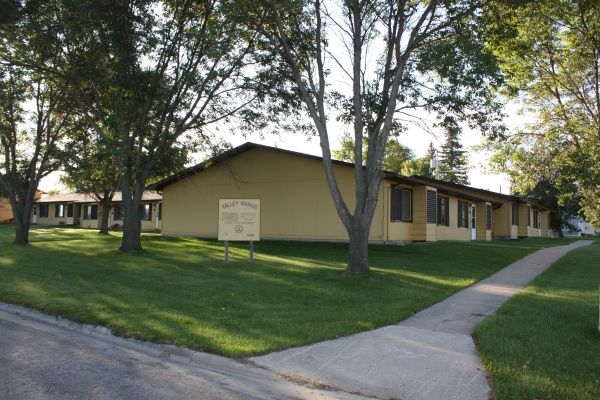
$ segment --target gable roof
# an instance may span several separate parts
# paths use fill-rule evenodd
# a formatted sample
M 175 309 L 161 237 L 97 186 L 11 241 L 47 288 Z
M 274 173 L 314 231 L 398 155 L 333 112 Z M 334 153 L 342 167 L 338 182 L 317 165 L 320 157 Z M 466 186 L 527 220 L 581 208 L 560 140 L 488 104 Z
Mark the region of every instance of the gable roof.
M 387 171 L 383 171 L 385 179 L 400 183 L 423 185 L 433 187 L 445 193 L 458 196 L 467 200 L 484 201 L 497 205 L 511 201 L 531 204 L 541 209 L 548 210 L 547 208 L 538 205 L 517 196 L 498 193 L 486 190 L 415 175 L 411 176 L 407 176 L 392 172 Z M 226 151 L 203 162 L 178 172 L 175 174 L 160 181 L 148 186 L 147 189 L 152 190 L 161 190 L 170 185 L 195 174 L 201 172 L 238 155 L 254 149 L 262 149 L 314 160 L 322 162 L 322 157 L 278 148 L 249 142 L 247 142 L 239 146 Z M 333 164 L 353 168 L 356 164 L 337 160 L 333 160 Z
M 171 176 L 148 186 L 147 189 L 152 190 L 161 190 L 165 187 L 177 182 L 185 178 L 200 172 L 243 153 L 255 149 L 260 149 L 272 151 L 304 158 L 316 160 L 322 162 L 322 157 L 264 145 L 258 144 L 251 142 L 247 142 L 239 146 L 226 151 L 203 162 L 178 172 Z M 346 162 L 337 160 L 333 160 L 333 164 L 354 167 L 353 163 Z

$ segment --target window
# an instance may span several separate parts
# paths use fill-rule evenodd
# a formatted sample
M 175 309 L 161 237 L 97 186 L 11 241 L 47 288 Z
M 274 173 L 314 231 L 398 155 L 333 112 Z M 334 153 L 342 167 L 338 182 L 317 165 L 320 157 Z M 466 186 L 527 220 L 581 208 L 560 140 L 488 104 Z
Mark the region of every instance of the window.
M 412 190 L 407 189 L 396 186 L 391 187 L 391 221 L 412 222 Z
M 47 218 L 49 214 L 49 205 L 47 204 L 40 204 L 39 207 L 39 217 L 42 217 Z
M 91 204 L 89 205 L 85 205 L 84 208 L 83 219 L 86 220 L 97 220 L 98 216 L 98 205 L 96 204 Z
M 512 225 L 519 225 L 519 219 L 518 210 L 518 206 L 516 205 L 512 205 Z
M 528 206 L 527 209 L 527 226 L 531 226 L 531 207 Z
M 157 208 L 158 220 L 162 220 L 162 203 L 158 203 L 157 206 Z
M 438 225 L 442 225 L 449 226 L 449 197 L 438 196 L 437 200 L 437 204 L 438 220 L 437 218 Z
M 486 228 L 487 230 L 491 230 L 492 228 L 492 206 L 488 204 L 487 206 L 486 204 Z
M 67 218 L 72 218 L 74 213 L 74 207 L 73 203 L 69 203 L 67 206 Z
M 427 224 L 437 224 L 437 192 L 432 190 L 427 190 L 426 198 L 427 204 Z
M 148 221 L 152 220 L 152 204 L 142 204 L 142 207 L 140 215 L 142 220 L 148 220 Z
M 468 215 L 469 205 L 467 202 L 463 201 L 458 201 L 458 227 L 468 228 L 469 226 L 469 220 Z
M 540 215 L 539 211 L 534 211 L 533 218 L 534 218 L 533 220 L 534 228 L 540 229 L 541 228 L 540 223 Z
M 55 217 L 58 218 L 63 218 L 65 215 L 65 204 L 56 204 L 55 207 Z
M 118 205 L 114 206 L 114 214 L 113 216 L 114 220 L 123 220 L 123 215 L 124 215 L 122 206 Z

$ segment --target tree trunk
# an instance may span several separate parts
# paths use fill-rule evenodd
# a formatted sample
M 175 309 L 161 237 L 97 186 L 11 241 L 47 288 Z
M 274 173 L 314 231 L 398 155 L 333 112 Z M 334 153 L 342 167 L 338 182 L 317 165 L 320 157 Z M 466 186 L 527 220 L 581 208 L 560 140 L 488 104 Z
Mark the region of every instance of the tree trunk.
M 30 218 L 32 207 L 32 201 L 28 201 L 25 199 L 16 200 L 16 195 L 11 195 L 11 204 L 13 212 L 15 231 L 15 244 L 22 245 L 27 245 L 29 242 L 29 238 Z
M 104 197 L 100 203 L 99 216 L 100 225 L 99 230 L 99 234 L 108 235 L 109 231 L 109 222 L 110 210 L 112 203 L 112 197 L 105 198 Z
M 15 244 L 22 245 L 27 245 L 29 240 L 29 220 L 23 221 L 16 218 L 14 219 L 15 229 Z
M 126 252 L 142 250 L 141 239 L 141 201 L 144 190 L 143 184 L 137 183 L 132 191 L 131 186 L 131 177 L 128 173 L 124 173 L 123 178 L 123 184 L 122 199 L 124 211 L 123 232 L 122 240 L 120 250 Z
M 133 206 L 132 198 L 128 199 L 129 205 L 126 205 L 125 199 L 123 199 L 124 211 L 125 213 L 123 225 L 123 235 L 120 250 L 125 252 L 142 250 L 141 239 L 141 222 L 140 217 L 139 202 L 137 202 L 137 206 Z
M 369 272 L 369 266 L 368 243 L 370 227 L 370 221 L 366 221 L 355 218 L 352 226 L 352 230 L 348 232 L 349 236 L 349 244 L 347 266 L 344 274 L 364 274 Z

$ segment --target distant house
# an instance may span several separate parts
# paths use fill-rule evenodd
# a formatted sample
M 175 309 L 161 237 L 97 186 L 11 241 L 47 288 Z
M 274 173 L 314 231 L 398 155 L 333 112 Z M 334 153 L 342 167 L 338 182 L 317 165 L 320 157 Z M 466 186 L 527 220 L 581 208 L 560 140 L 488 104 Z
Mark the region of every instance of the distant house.
M 2 197 L 0 197 L 0 223 L 5 222 L 9 222 L 13 220 L 13 214 L 12 207 L 8 198 Z
M 256 198 L 261 200 L 261 237 L 277 239 L 322 240 L 347 241 L 347 234 L 336 212 L 325 178 L 320 157 L 250 143 L 246 143 L 206 162 L 184 170 L 149 187 L 162 193 L 164 205 L 162 227 L 163 235 L 184 236 L 216 237 L 218 232 L 218 200 L 222 198 Z M 380 190 L 378 202 L 369 237 L 372 242 L 433 241 L 444 240 L 490 240 L 494 237 L 545 236 L 547 231 L 547 211 L 515 197 L 417 176 L 408 177 L 386 171 Z M 354 164 L 335 161 L 334 169 L 342 194 L 352 210 L 354 203 Z M 513 203 L 526 204 L 533 219 L 521 228 L 517 223 L 514 233 L 510 222 L 494 214 Z
M 572 216 L 567 219 L 570 229 L 563 229 L 563 234 L 566 236 L 596 236 L 600 235 L 600 228 L 597 228 L 579 216 Z
M 0 223 L 7 222 L 11 222 L 14 220 L 14 216 L 12 206 L 9 199 L 4 197 L 0 197 Z M 40 190 L 36 190 L 34 202 L 39 198 L 45 193 Z
M 93 195 L 76 193 L 43 196 L 37 200 L 32 213 L 31 222 L 35 224 L 52 225 L 70 225 L 85 228 L 99 228 L 100 205 Z M 162 196 L 155 192 L 145 191 L 142 198 L 142 230 L 161 230 L 161 206 Z M 113 198 L 112 205 L 109 211 L 109 226 L 118 227 L 122 226 L 123 222 L 122 200 L 121 193 L 117 192 Z

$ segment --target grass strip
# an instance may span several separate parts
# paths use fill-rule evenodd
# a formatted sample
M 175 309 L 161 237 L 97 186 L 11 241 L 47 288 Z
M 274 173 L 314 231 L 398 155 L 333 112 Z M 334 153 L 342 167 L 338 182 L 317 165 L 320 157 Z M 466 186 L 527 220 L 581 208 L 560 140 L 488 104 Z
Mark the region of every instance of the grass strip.
M 23 305 L 80 322 L 105 326 L 117 334 L 162 343 L 170 343 L 233 357 L 250 356 L 346 335 L 395 323 L 477 281 L 540 247 L 564 244 L 562 240 L 532 240 L 483 245 L 446 242 L 396 246 L 371 246 L 370 252 L 371 273 L 367 276 L 343 277 L 347 246 L 343 244 L 262 241 L 255 244 L 255 262 L 248 264 L 248 243 L 230 245 L 230 262 L 224 262 L 222 242 L 189 238 L 169 238 L 154 234 L 143 234 L 142 241 L 145 250 L 137 253 L 119 253 L 120 236 L 117 232 L 105 237 L 90 230 L 49 227 L 37 227 L 31 231 L 29 246 L 14 246 L 12 227 L 4 225 L 0 227 L 0 300 Z
M 491 376 L 493 388 L 500 400 L 526 400 L 530 399 L 559 400 L 600 400 L 600 331 L 598 333 L 600 268 L 600 243 L 596 242 L 592 245 L 572 251 L 562 258 L 523 291 L 505 304 L 494 317 L 485 321 L 478 326 L 475 333 L 479 352 Z

